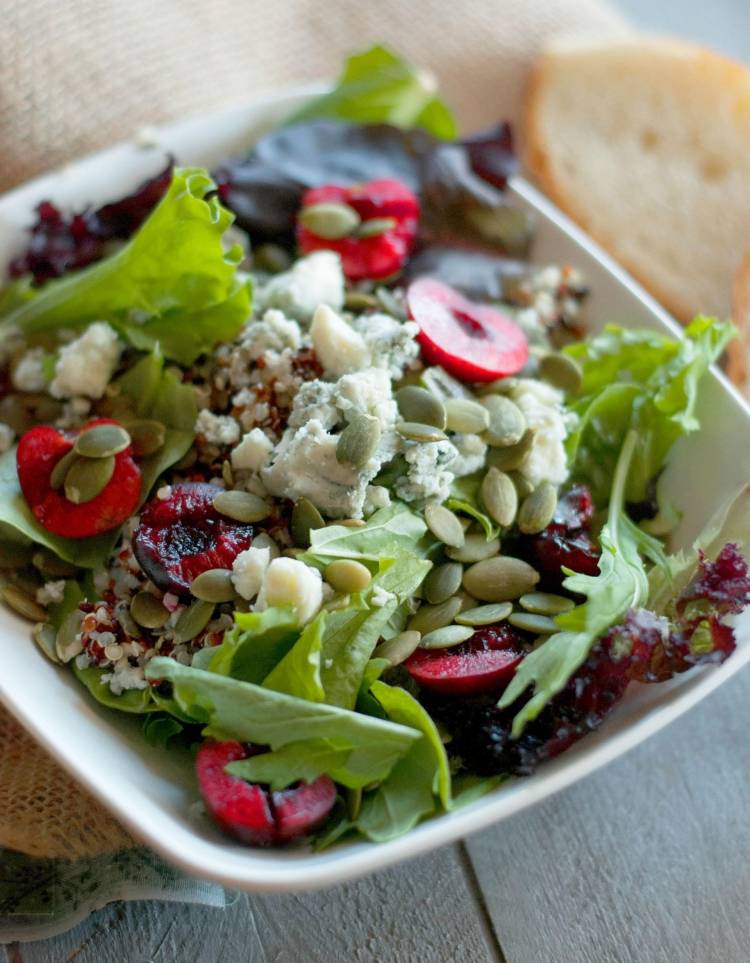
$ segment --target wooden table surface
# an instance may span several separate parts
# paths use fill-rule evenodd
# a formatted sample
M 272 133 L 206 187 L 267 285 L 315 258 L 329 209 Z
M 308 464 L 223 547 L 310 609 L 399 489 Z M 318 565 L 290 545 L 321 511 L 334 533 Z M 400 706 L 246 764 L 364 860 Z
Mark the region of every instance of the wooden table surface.
M 236 895 L 227 910 L 163 903 L 116 903 L 96 913 L 78 927 L 54 939 L 0 948 L 0 963 L 313 963 L 370 963 L 453 963 L 748 963 L 750 959 L 750 672 L 745 671 L 670 728 L 607 768 L 526 813 L 459 843 L 379 874 L 323 892 L 288 896 Z M 620 6 L 641 25 L 694 38 L 750 61 L 750 3 L 746 0 L 659 0 L 620 0 Z

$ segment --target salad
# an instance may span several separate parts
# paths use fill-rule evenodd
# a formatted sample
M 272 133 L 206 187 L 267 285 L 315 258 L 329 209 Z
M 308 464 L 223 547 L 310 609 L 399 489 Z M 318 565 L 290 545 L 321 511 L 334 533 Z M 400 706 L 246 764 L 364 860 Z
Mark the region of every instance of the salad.
M 532 264 L 533 218 L 504 192 L 515 165 L 508 125 L 459 141 L 451 114 L 424 77 L 390 51 L 377 47 L 349 59 L 335 88 L 215 171 L 169 164 L 140 188 L 100 208 L 67 213 L 46 200 L 0 294 L 0 594 L 6 605 L 33 623 L 33 642 L 108 708 L 141 717 L 144 739 L 170 753 L 194 754 L 196 793 L 220 829 L 251 846 L 306 839 L 319 849 L 343 838 L 391 839 L 428 817 L 469 803 L 511 776 L 525 776 L 600 725 L 632 685 L 658 683 L 700 665 L 721 663 L 735 648 L 733 622 L 750 597 L 747 563 L 727 536 L 741 504 L 686 552 L 669 555 L 665 539 L 680 518 L 658 483 L 675 441 L 700 427 L 694 415 L 701 379 L 733 334 L 729 324 L 698 316 L 680 339 L 613 326 L 587 335 L 586 282 L 574 265 Z

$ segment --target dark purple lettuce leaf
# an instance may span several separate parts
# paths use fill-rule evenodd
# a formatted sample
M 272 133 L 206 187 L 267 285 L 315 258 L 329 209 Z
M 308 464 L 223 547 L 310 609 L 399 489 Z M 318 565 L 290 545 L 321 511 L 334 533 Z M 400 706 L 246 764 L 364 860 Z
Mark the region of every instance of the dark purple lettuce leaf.
M 517 172 L 518 166 L 510 124 L 504 122 L 480 132 L 462 141 L 463 145 L 468 153 L 472 169 L 481 178 L 501 190 L 505 188 L 510 177 Z
M 506 282 L 528 275 L 528 264 L 524 261 L 471 247 L 458 247 L 440 244 L 431 244 L 420 249 L 408 262 L 399 283 L 408 283 L 421 276 L 430 275 L 461 291 L 468 297 L 478 301 L 504 300 Z

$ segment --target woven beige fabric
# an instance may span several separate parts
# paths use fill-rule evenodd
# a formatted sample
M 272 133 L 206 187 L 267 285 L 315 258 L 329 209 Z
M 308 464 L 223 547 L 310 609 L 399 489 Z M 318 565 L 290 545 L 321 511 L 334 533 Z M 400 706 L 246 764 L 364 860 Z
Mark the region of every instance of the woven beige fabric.
M 292 83 L 333 76 L 345 53 L 379 40 L 391 44 L 411 60 L 436 72 L 444 95 L 467 131 L 503 118 L 516 119 L 525 75 L 537 51 L 547 39 L 569 33 L 620 34 L 628 27 L 604 0 L 382 0 L 370 4 L 357 0 L 75 0 L 0 0 L 0 191 L 90 151 L 126 138 L 140 127 L 248 100 L 259 92 Z M 67 777 L 0 708 L 0 844 L 35 856 L 74 857 L 115 850 L 134 842 L 110 816 Z

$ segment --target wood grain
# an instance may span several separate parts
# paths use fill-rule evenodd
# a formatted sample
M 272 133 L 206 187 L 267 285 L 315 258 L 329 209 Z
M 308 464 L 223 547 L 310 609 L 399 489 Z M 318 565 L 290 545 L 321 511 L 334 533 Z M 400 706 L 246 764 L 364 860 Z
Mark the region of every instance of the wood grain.
M 73 930 L 54 939 L 13 947 L 19 956 L 7 963 L 222 963 L 360 963 L 364 961 L 436 963 L 492 963 L 501 959 L 491 934 L 486 931 L 471 882 L 464 876 L 459 848 L 449 846 L 423 858 L 367 878 L 329 890 L 301 895 L 241 895 L 225 910 L 165 903 L 119 903 L 98 912 Z
M 750 915 L 746 909 L 750 886 L 750 819 L 748 815 L 750 796 L 750 672 L 744 672 L 683 718 L 620 761 L 535 809 L 466 841 L 490 915 L 509 963 L 560 961 L 578 963 L 746 963 L 750 958 Z

